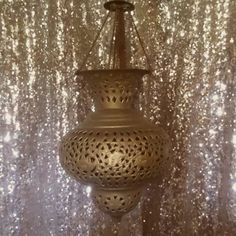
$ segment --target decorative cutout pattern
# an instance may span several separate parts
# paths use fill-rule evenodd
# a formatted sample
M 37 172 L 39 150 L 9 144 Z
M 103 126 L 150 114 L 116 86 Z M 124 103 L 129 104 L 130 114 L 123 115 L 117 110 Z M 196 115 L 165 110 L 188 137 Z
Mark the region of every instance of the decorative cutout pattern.
M 135 190 L 131 189 L 130 191 L 122 191 L 122 190 L 114 192 L 115 191 L 109 191 L 97 190 L 97 189 L 93 192 L 92 197 L 94 201 L 100 208 L 102 211 L 107 212 L 112 215 L 118 215 L 118 216 L 126 213 L 134 208 L 140 199 L 141 195 L 141 190 Z
M 107 74 L 105 78 L 100 78 L 95 75 L 94 76 L 94 77 L 89 80 L 91 92 L 92 97 L 94 97 L 96 102 L 101 104 L 103 106 L 109 104 L 113 105 L 115 104 L 117 105 L 130 107 L 134 102 L 138 93 L 138 91 L 140 87 L 140 83 L 142 82 L 141 77 L 133 77 L 133 75 L 128 73 L 123 77 L 121 76 L 116 76 L 115 79 L 112 73 L 107 76 Z
M 135 111 L 135 104 L 142 80 L 142 76 L 148 71 L 140 69 L 130 69 L 128 70 L 108 70 L 88 71 L 78 72 L 88 81 L 95 104 L 95 112 L 89 116 L 81 126 L 64 137 L 61 143 L 60 153 L 61 163 L 65 170 L 79 181 L 83 183 L 92 185 L 94 189 L 94 199 L 99 208 L 109 213 L 120 217 L 134 207 L 138 203 L 137 198 L 139 194 L 133 193 L 139 191 L 150 180 L 158 176 L 162 179 L 162 172 L 170 167 L 168 160 L 169 140 L 167 134 L 161 129 L 153 125 L 140 114 Z M 103 196 L 97 193 L 103 190 Z
M 107 187 L 121 187 L 130 186 L 130 184 L 137 184 L 150 178 L 157 176 L 160 171 L 160 167 L 167 166 L 167 159 L 163 158 L 167 156 L 164 152 L 167 142 L 163 141 L 165 137 L 160 137 L 160 134 L 156 135 L 153 135 L 153 130 L 128 130 L 112 129 L 109 131 L 100 129 L 88 131 L 84 130 L 78 130 L 70 133 L 65 138 L 66 141 L 61 148 L 62 165 L 66 167 L 67 171 L 76 178 L 81 181 L 88 181 L 96 185 Z

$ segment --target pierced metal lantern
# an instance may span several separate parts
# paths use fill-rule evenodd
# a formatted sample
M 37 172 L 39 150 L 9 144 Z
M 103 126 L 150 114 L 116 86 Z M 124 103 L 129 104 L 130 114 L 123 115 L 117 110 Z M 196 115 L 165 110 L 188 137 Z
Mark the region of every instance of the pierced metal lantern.
M 113 58 L 109 61 L 113 61 L 113 68 L 105 70 L 88 70 L 78 71 L 78 75 L 83 77 L 88 83 L 95 105 L 95 111 L 88 115 L 87 119 L 77 128 L 66 135 L 61 142 L 60 149 L 60 160 L 63 167 L 67 173 L 75 178 L 80 182 L 92 186 L 92 197 L 96 205 L 103 211 L 114 217 L 120 218 L 124 214 L 130 211 L 136 206 L 140 199 L 143 187 L 153 178 L 162 178 L 163 173 L 169 166 L 168 160 L 169 138 L 163 129 L 154 125 L 148 120 L 144 118 L 140 112 L 135 109 L 135 104 L 142 82 L 142 78 L 149 70 L 127 68 L 127 46 L 125 40 L 125 27 L 124 14 L 133 10 L 135 6 L 130 3 L 122 1 L 112 1 L 105 4 L 105 8 L 114 13 L 116 21 L 114 32 L 113 53 Z

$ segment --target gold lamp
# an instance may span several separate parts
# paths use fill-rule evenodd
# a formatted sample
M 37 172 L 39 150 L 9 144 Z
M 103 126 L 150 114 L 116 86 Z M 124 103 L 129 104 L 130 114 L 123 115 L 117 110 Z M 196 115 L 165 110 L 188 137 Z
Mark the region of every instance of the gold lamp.
M 135 109 L 135 102 L 138 96 L 142 82 L 142 77 L 149 72 L 148 70 L 128 68 L 128 56 L 129 48 L 126 43 L 125 16 L 127 14 L 132 17 L 131 13 L 134 9 L 134 5 L 128 2 L 122 1 L 111 1 L 104 4 L 104 6 L 109 12 L 103 25 L 82 65 L 84 66 L 109 16 L 114 15 L 115 22 L 113 31 L 111 48 L 113 52 L 109 62 L 109 68 L 112 64 L 112 68 L 101 70 L 79 70 L 77 74 L 82 77 L 88 83 L 95 105 L 95 111 L 88 115 L 87 119 L 77 128 L 68 133 L 62 140 L 60 146 L 60 162 L 68 174 L 72 176 L 80 182 L 92 186 L 92 197 L 95 204 L 103 211 L 114 217 L 120 218 L 126 213 L 130 211 L 136 206 L 140 199 L 143 187 L 150 181 L 155 178 L 162 178 L 163 173 L 169 166 L 168 157 L 169 145 L 169 139 L 167 134 L 159 127 L 153 125 L 149 120 L 145 119 L 139 111 Z M 133 20 L 133 27 L 134 27 L 143 50 L 146 56 L 145 51 L 136 27 Z

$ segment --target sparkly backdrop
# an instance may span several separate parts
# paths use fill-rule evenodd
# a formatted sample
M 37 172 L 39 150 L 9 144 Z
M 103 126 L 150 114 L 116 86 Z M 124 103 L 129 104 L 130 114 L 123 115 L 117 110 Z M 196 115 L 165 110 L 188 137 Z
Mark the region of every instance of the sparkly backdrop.
M 74 73 L 82 61 L 105 15 L 102 5 L 105 1 L 79 0 L 0 0 L 0 175 L 0 231 L 2 236 L 50 236 L 110 236 L 114 234 L 122 236 L 190 236 L 194 235 L 217 236 L 236 236 L 236 230 L 236 0 L 134 0 L 137 10 L 135 16 L 140 34 L 148 52 L 155 76 L 150 79 L 145 79 L 140 104 L 144 114 L 156 123 L 160 123 L 169 134 L 172 140 L 173 149 L 172 154 L 173 164 L 170 178 L 166 178 L 162 184 L 152 183 L 147 189 L 139 206 L 118 224 L 96 209 L 89 198 L 91 188 L 83 186 L 67 176 L 58 163 L 58 142 L 63 135 L 82 121 L 93 106 L 83 82 L 75 78 Z M 107 59 L 105 47 L 107 41 L 104 35 L 96 49 L 90 64 L 102 66 Z M 139 55 L 139 48 L 134 54 Z

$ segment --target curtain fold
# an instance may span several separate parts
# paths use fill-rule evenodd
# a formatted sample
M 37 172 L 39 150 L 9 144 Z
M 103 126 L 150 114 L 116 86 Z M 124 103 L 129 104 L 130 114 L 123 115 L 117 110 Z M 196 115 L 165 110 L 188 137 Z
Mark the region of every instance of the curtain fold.
M 42 235 L 65 236 L 69 235 L 94 236 L 104 235 L 155 236 L 184 236 L 199 235 L 236 236 L 236 26 L 236 0 L 148 0 L 132 1 L 136 7 L 135 19 L 154 71 L 153 76 L 145 78 L 142 93 L 140 97 L 140 108 L 146 117 L 159 124 L 168 132 L 172 141 L 171 157 L 173 161 L 169 175 L 162 181 L 150 183 L 145 192 L 141 202 L 136 209 L 124 217 L 121 223 L 114 222 L 106 215 L 95 208 L 90 199 L 90 187 L 81 185 L 69 177 L 60 166 L 58 156 L 58 143 L 64 134 L 82 122 L 88 113 L 94 108 L 85 83 L 74 75 L 81 64 L 106 14 L 103 5 L 105 1 L 80 0 L 14 0 L 0 1 L 0 178 L 0 231 L 3 236 L 14 235 L 27 236 Z M 88 67 L 103 68 L 107 61 L 109 30 L 107 26 L 104 31 L 90 58 Z M 144 58 L 139 46 L 133 45 L 133 63 L 144 66 Z M 137 42 L 132 33 L 130 38 Z

